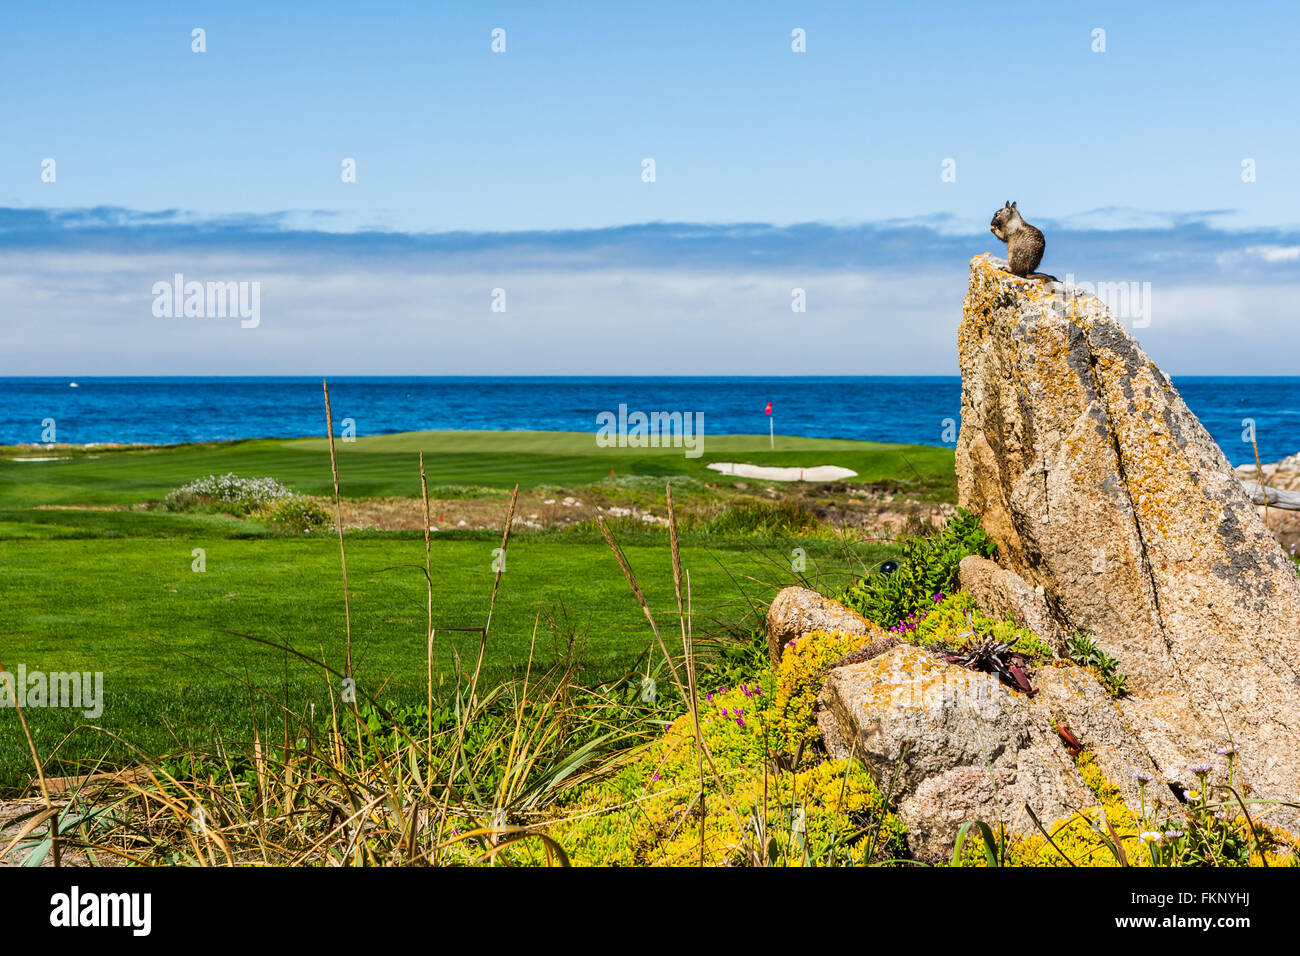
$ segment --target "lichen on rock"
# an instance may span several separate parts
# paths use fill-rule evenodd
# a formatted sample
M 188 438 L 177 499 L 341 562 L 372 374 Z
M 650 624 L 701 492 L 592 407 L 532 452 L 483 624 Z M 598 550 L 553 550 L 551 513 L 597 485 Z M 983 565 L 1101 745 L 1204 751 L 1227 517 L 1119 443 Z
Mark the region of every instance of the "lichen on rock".
M 956 456 L 959 504 L 981 515 L 986 530 L 999 542 L 999 563 L 1044 592 L 1056 620 L 1067 632 L 1090 631 L 1103 649 L 1123 662 L 1132 693 L 1120 706 L 1165 777 L 1186 784 L 1187 767 L 1231 740 L 1241 746 L 1241 777 L 1255 795 L 1295 801 L 1300 793 L 1300 578 L 1261 520 L 1223 454 L 1165 376 L 1099 300 L 1063 286 L 1013 279 L 981 256 L 973 260 L 958 342 L 962 379 L 962 422 Z M 1300 816 L 1289 808 L 1273 807 L 1274 818 L 1294 827 Z

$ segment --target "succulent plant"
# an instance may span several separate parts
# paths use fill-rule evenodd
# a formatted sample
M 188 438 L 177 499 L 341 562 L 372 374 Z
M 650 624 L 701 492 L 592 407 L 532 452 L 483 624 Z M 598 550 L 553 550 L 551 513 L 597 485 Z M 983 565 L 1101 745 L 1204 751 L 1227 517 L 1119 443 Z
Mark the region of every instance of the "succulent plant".
M 1018 637 L 1009 642 L 1001 642 L 989 636 L 969 645 L 961 650 L 945 654 L 946 661 L 974 670 L 996 674 L 1004 683 L 1030 696 L 1037 694 L 1028 677 L 1028 662 L 1024 656 L 1013 649 Z

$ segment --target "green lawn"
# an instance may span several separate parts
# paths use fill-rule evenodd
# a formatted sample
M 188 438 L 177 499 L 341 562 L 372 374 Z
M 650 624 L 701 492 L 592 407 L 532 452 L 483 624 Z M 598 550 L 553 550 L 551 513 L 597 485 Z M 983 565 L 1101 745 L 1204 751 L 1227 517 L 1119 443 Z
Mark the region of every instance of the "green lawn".
M 103 671 L 107 707 L 97 723 L 154 752 L 210 742 L 213 729 L 246 740 L 252 704 L 263 695 L 301 707 L 309 699 L 328 706 L 317 670 L 287 654 L 246 639 L 248 635 L 295 648 L 343 669 L 345 630 L 336 540 L 330 537 L 238 538 L 205 534 L 198 528 L 177 537 L 26 541 L 0 540 L 0 590 L 5 594 L 6 634 L 2 658 L 9 669 Z M 488 682 L 523 672 L 536 623 L 538 659 L 543 665 L 556 657 L 547 616 L 561 615 L 584 641 L 587 676 L 594 680 L 624 672 L 650 644 L 652 635 L 616 563 L 602 542 L 520 534 L 511 543 L 494 616 L 484 676 Z M 424 697 L 426 593 L 422 567 L 424 545 L 418 537 L 350 536 L 347 543 L 355 674 L 362 689 L 394 701 L 418 702 Z M 784 544 L 698 543 L 683 547 L 683 562 L 691 572 L 697 627 L 706 633 L 743 620 L 780 585 L 795 581 L 778 563 L 789 550 Z M 493 539 L 438 539 L 432 553 L 439 679 L 454 680 L 450 644 L 472 660 L 479 636 L 445 629 L 480 626 L 485 619 L 491 587 Z M 627 542 L 626 554 L 649 600 L 667 624 L 674 605 L 668 550 L 662 539 Z M 24 783 L 30 771 L 15 713 L 0 710 L 0 786 Z M 28 717 L 42 752 L 49 753 L 62 735 L 84 721 L 74 711 L 28 710 Z M 827 543 L 808 543 L 810 573 L 844 566 Z M 83 730 L 64 751 L 70 757 L 91 757 L 108 741 Z M 193 547 L 206 550 L 206 572 L 191 570 Z M 867 549 L 863 559 L 883 557 L 884 549 Z
M 775 451 L 768 449 L 769 436 L 706 436 L 702 457 L 686 458 L 680 449 L 608 449 L 596 447 L 593 434 L 553 432 L 423 432 L 361 438 L 352 443 L 336 442 L 342 491 L 351 498 L 419 494 L 418 453 L 424 451 L 429 484 L 501 487 L 551 485 L 570 487 L 594 483 L 610 475 L 685 476 L 727 484 L 736 480 L 707 469 L 708 462 L 730 461 L 785 466 L 839 465 L 859 472 L 855 482 L 899 482 L 921 495 L 952 498 L 953 456 L 951 449 L 777 436 Z M 332 494 L 332 481 L 325 439 L 263 440 L 130 451 L 102 451 L 61 461 L 17 462 L 11 458 L 39 456 L 30 449 L 0 457 L 0 507 L 60 504 L 120 504 L 160 498 L 172 489 L 204 474 L 231 472 L 247 476 L 272 475 L 302 494 Z
M 9 670 L 103 672 L 106 702 L 102 718 L 88 722 L 76 711 L 45 708 L 26 711 L 39 749 L 59 770 L 109 752 L 113 760 L 130 759 L 109 733 L 155 753 L 210 746 L 214 735 L 247 741 L 253 713 L 264 720 L 277 703 L 329 705 L 319 670 L 254 638 L 290 647 L 343 668 L 345 632 L 337 537 L 333 535 L 278 535 L 258 521 L 169 511 L 46 509 L 39 505 L 121 505 L 162 498 L 169 490 L 206 473 L 271 474 L 299 492 L 330 492 L 329 455 L 321 440 L 262 441 L 80 455 L 58 462 L 0 462 L 0 659 Z M 840 464 L 858 470 L 862 481 L 895 481 L 911 473 L 925 493 L 940 493 L 952 474 L 950 450 L 778 438 L 778 452 L 766 450 L 767 438 L 710 438 L 708 457 L 689 460 L 670 450 L 621 451 L 596 449 L 590 435 L 499 433 L 387 435 L 339 445 L 341 482 L 345 496 L 414 495 L 419 492 L 417 451 L 424 450 L 430 485 L 581 487 L 609 475 L 692 476 L 726 484 L 730 480 L 703 469 L 709 459 L 781 464 Z M 594 681 L 628 671 L 651 644 L 652 634 L 605 542 L 589 532 L 519 532 L 512 537 L 486 656 L 484 678 L 489 683 L 523 672 L 534 635 L 541 667 L 556 657 L 553 641 L 574 631 L 584 643 L 586 676 Z M 363 690 L 395 703 L 424 699 L 426 599 L 423 538 L 419 532 L 350 532 L 346 535 L 355 672 Z M 796 544 L 808 552 L 807 578 L 836 584 L 891 553 L 885 547 L 829 541 L 719 538 L 687 535 L 682 560 L 689 571 L 698 633 L 733 634 L 757 623 L 775 589 L 797 581 L 788 565 Z M 472 658 L 479 636 L 456 629 L 482 626 L 491 590 L 497 533 L 460 531 L 435 535 L 432 557 L 437 680 L 456 680 L 451 647 Z M 667 539 L 661 532 L 624 535 L 626 554 L 661 622 L 668 625 L 674 601 Z M 0 708 L 0 791 L 24 787 L 33 773 L 14 710 Z M 206 571 L 192 571 L 194 548 L 205 552 Z

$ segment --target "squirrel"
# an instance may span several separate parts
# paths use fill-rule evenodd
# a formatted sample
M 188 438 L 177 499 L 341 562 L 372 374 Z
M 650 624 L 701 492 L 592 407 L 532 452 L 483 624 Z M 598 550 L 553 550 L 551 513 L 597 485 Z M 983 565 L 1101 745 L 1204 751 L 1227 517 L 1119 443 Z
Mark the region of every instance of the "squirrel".
M 1024 221 L 1019 212 L 1016 203 L 1008 201 L 992 218 L 990 226 L 991 232 L 1000 240 L 1006 243 L 1008 251 L 1007 270 L 1017 277 L 1059 281 L 1053 276 L 1035 272 L 1043 257 L 1045 246 L 1045 240 L 1042 231 Z

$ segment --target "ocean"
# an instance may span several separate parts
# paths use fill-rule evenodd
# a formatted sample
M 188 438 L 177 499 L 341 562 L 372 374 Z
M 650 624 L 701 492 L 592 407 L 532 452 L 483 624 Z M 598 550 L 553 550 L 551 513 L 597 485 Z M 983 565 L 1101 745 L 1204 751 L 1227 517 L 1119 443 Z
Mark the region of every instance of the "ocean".
M 959 376 L 874 377 L 340 377 L 329 380 L 335 421 L 353 418 L 358 436 L 416 430 L 553 430 L 597 432 L 596 414 L 626 405 L 628 410 L 704 413 L 705 434 L 767 433 L 766 403 L 771 402 L 774 427 L 779 434 L 935 445 L 953 444 L 960 401 Z M 47 441 L 51 420 L 56 442 L 129 442 L 162 443 L 324 435 L 324 418 L 320 379 L 303 377 L 115 377 L 67 378 L 0 377 L 0 445 Z M 1173 383 L 1234 465 L 1254 461 L 1243 421 L 1253 421 L 1262 461 L 1275 461 L 1300 450 L 1300 377 L 1183 377 Z

